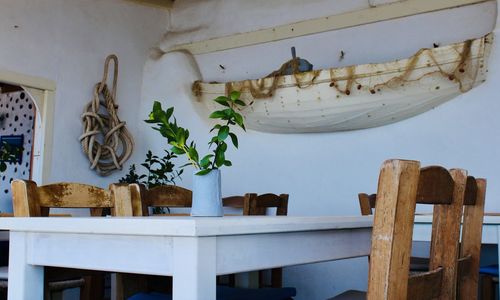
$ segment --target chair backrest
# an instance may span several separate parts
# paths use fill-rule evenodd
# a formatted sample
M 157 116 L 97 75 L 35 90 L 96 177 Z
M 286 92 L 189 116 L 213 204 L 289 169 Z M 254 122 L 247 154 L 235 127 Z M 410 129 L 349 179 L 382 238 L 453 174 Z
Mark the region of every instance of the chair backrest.
M 373 209 L 375 208 L 376 200 L 376 194 L 373 194 L 369 195 L 365 193 L 359 193 L 358 196 L 361 213 L 363 215 L 372 215 L 373 213 Z
M 458 299 L 477 299 L 477 292 L 479 284 L 479 276 L 481 241 L 486 189 L 486 179 L 476 179 L 471 176 L 467 177 L 464 199 L 464 204 L 462 224 L 462 231 L 460 247 L 460 253 L 457 270 L 458 274 L 457 285 L 458 283 Z M 361 192 L 358 196 L 362 215 L 371 215 L 375 207 L 376 199 L 376 194 L 369 195 Z
M 226 207 L 239 208 L 243 209 L 243 215 L 267 215 L 267 208 L 276 208 L 276 215 L 281 216 L 287 215 L 288 207 L 288 202 L 289 194 L 282 194 L 278 195 L 270 193 L 258 195 L 255 193 L 248 193 L 243 196 L 235 196 L 227 197 L 223 198 L 223 206 Z
M 11 182 L 13 201 L 14 217 L 33 217 L 48 216 L 50 208 L 86 208 L 93 209 L 99 212 L 104 208 L 110 208 L 113 215 L 120 216 L 132 216 L 132 206 L 130 194 L 127 185 L 123 184 L 111 184 L 108 190 L 89 185 L 76 183 L 58 183 L 39 186 L 33 181 L 16 179 Z
M 175 185 L 163 185 L 148 189 L 144 185 L 132 184 L 130 186 L 131 191 L 134 216 L 149 216 L 149 207 L 167 207 L 171 208 L 175 207 L 182 208 L 192 207 L 192 191 Z
M 368 290 L 367 299 L 455 299 L 456 291 L 458 248 L 458 244 L 460 233 L 460 227 L 467 175 L 466 171 L 456 169 L 449 172 L 441 167 L 428 167 L 420 169 L 420 163 L 416 161 L 396 160 L 389 160 L 384 163 L 380 172 L 372 236 L 372 243 Z M 434 205 L 429 271 L 410 276 L 409 271 L 415 208 L 417 203 Z

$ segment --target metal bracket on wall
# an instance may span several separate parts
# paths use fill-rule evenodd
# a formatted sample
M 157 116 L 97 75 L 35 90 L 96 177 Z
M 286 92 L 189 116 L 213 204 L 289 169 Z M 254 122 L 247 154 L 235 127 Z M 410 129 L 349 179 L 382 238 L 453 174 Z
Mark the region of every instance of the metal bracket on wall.
M 206 40 L 177 45 L 170 48 L 169 51 L 186 50 L 193 54 L 202 54 L 259 44 L 335 30 L 383 21 L 431 12 L 486 2 L 491 2 L 497 0 L 408 0 L 395 2 L 392 0 L 371 0 L 370 3 L 378 3 L 383 5 L 331 16 L 308 20 L 281 26 L 227 36 L 213 38 Z

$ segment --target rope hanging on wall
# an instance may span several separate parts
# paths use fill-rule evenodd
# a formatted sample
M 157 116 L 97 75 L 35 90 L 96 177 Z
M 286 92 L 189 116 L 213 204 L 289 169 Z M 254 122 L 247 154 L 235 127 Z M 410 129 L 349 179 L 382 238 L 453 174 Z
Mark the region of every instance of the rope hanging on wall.
M 84 152 L 88 157 L 91 164 L 91 169 L 95 169 L 101 176 L 106 176 L 115 170 L 121 170 L 124 163 L 132 154 L 134 145 L 133 137 L 127 129 L 124 122 L 120 121 L 117 115 L 118 106 L 115 102 L 117 85 L 118 69 L 118 59 L 115 54 L 107 56 L 104 66 L 104 73 L 101 81 L 94 86 L 93 98 L 86 106 L 82 115 L 83 133 L 79 138 Z M 114 64 L 113 84 L 110 92 L 106 83 L 108 77 L 108 71 L 112 60 Z

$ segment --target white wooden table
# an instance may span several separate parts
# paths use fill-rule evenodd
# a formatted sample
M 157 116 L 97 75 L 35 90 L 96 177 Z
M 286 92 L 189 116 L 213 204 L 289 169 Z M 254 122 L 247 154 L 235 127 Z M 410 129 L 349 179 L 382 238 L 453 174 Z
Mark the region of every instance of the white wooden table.
M 482 240 L 482 244 L 497 244 L 498 262 L 500 262 L 500 216 L 485 216 L 483 221 Z M 430 241 L 432 229 L 432 215 L 416 215 L 415 218 L 415 223 L 413 235 L 413 241 Z M 500 293 L 500 284 L 499 286 L 499 295 Z
M 216 300 L 216 275 L 226 274 L 317 262 L 369 255 L 372 217 L 244 217 L 205 218 L 180 217 L 114 218 L 0 218 L 0 229 L 10 230 L 9 290 L 8 295 L 10 300 L 43 299 L 43 266 L 49 266 L 173 276 L 173 296 L 175 300 Z

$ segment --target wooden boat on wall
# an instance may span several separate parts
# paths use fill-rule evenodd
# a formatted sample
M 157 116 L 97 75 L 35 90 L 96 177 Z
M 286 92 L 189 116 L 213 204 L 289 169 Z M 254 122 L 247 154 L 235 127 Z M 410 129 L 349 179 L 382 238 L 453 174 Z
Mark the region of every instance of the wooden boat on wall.
M 249 105 L 242 111 L 248 128 L 264 132 L 285 133 L 328 132 L 361 129 L 379 126 L 399 121 L 420 114 L 441 104 L 469 90 L 485 81 L 487 73 L 487 63 L 493 37 L 492 32 L 484 37 L 446 46 L 429 49 L 422 49 L 410 58 L 384 63 L 360 65 L 312 71 L 290 75 L 266 77 L 261 79 L 222 83 L 194 82 L 193 91 L 206 115 L 222 107 L 212 100 L 218 96 L 227 94 L 234 89 L 242 92 L 242 99 Z

